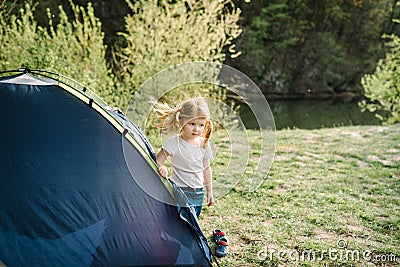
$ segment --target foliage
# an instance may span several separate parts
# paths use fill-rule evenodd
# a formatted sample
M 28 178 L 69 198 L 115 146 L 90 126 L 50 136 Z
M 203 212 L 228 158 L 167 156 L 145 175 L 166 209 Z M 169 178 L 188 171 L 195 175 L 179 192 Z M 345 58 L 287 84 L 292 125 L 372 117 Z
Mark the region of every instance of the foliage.
M 88 2 L 91 2 L 96 16 L 101 20 L 102 28 L 105 35 L 104 41 L 107 46 L 107 60 L 111 60 L 112 47 L 114 43 L 119 41 L 119 36 L 115 35 L 124 29 L 124 17 L 129 12 L 129 8 L 124 0 L 120 1 L 90 0 L 92 1 L 82 0 L 73 0 L 73 4 L 81 6 L 87 6 Z M 49 26 L 48 22 L 47 9 L 51 10 L 53 19 L 55 23 L 58 23 L 59 17 L 58 7 L 61 5 L 68 17 L 72 18 L 74 16 L 74 12 L 68 1 L 70 0 L 32 0 L 36 3 L 34 13 L 35 19 L 39 25 L 47 28 Z M 18 6 L 23 7 L 26 1 L 27 0 L 3 0 L 8 2 L 13 1 Z
M 393 35 L 391 35 L 387 44 L 390 48 L 390 52 L 387 53 L 385 58 L 379 61 L 376 69 L 374 73 L 365 75 L 362 80 L 362 84 L 365 90 L 365 95 L 368 99 L 368 101 L 362 101 L 361 105 L 365 108 L 373 112 L 377 111 L 381 111 L 383 114 L 377 114 L 378 118 L 387 123 L 391 124 L 400 122 L 400 74 L 399 70 L 400 66 L 400 37 Z
M 103 97 L 108 102 L 113 103 L 112 95 L 113 83 L 111 72 L 105 59 L 106 47 L 103 43 L 104 35 L 101 29 L 101 23 L 99 19 L 95 17 L 92 5 L 89 3 L 86 10 L 82 7 L 74 5 L 71 0 L 71 5 L 74 14 L 74 18 L 71 23 L 60 5 L 59 7 L 60 15 L 60 22 L 55 27 L 52 24 L 49 12 L 50 28 L 49 49 L 49 56 L 52 61 L 50 67 L 81 82 L 90 88 L 92 88 Z
M 111 104 L 125 108 L 132 94 L 145 80 L 166 67 L 189 61 L 204 60 L 223 62 L 245 73 L 267 94 L 272 93 L 304 95 L 322 92 L 332 94 L 350 91 L 362 94 L 361 78 L 364 74 L 373 72 L 379 59 L 384 56 L 385 49 L 381 37 L 383 33 L 399 35 L 400 29 L 393 19 L 400 17 L 399 0 L 265 0 L 249 1 L 245 0 L 203 1 L 190 0 L 114 1 L 93 0 L 93 6 L 82 0 L 73 1 L 88 8 L 77 7 L 62 0 L 41 0 L 34 4 L 21 0 L 0 0 L 0 68 L 5 69 L 16 68 L 24 64 L 33 68 L 48 68 L 69 76 L 94 89 Z M 203 90 L 207 92 L 215 89 L 194 87 L 180 92 Z M 115 37 L 116 32 L 122 31 L 125 25 L 125 32 Z M 14 3 L 21 9 L 11 9 Z M 61 11 L 55 9 L 58 5 L 62 6 Z M 45 54 L 53 53 L 51 57 Z
M 11 16 L 9 21 L 3 29 L 4 33 L 0 36 L 1 40 L 0 68 L 4 69 L 16 69 L 22 66 L 34 69 L 45 69 L 56 72 L 70 77 L 80 82 L 86 86 L 94 90 L 106 99 L 106 101 L 113 102 L 111 96 L 114 82 L 111 73 L 105 60 L 105 54 L 106 48 L 103 44 L 104 35 L 101 30 L 101 24 L 98 18 L 95 17 L 92 5 L 89 3 L 86 9 L 82 7 L 74 5 L 71 0 L 70 4 L 73 10 L 74 17 L 72 22 L 60 5 L 59 8 L 59 21 L 57 25 L 53 25 L 51 10 L 47 10 L 49 22 L 49 28 L 40 27 L 35 19 L 33 13 L 36 7 L 30 2 L 26 3 L 24 7 L 19 10 L 19 16 L 15 15 Z
M 361 91 L 360 80 L 362 75 L 372 69 L 382 52 L 380 37 L 388 16 L 387 0 L 365 0 L 361 1 L 343 0 L 297 0 L 291 1 L 281 0 L 265 1 L 253 1 L 249 4 L 242 4 L 245 19 L 242 23 L 244 33 L 238 38 L 237 46 L 242 52 L 242 57 L 229 61 L 230 65 L 234 66 L 245 73 L 257 83 L 265 93 L 298 94 L 328 93 L 332 94 L 344 91 Z
M 0 0 L 0 36 L 3 36 L 5 33 L 6 26 L 12 10 L 13 8 L 13 4 L 15 3 L 7 3 L 7 1 L 5 0 Z M 0 51 L 4 51 L 2 50 L 4 43 L 4 41 L 2 37 L 0 40 Z
M 30 3 L 26 3 L 25 9 L 20 9 L 20 20 L 14 14 L 7 20 L 2 23 L 2 33 L 0 41 L 1 47 L 0 59 L 1 69 L 13 69 L 26 65 L 26 61 L 36 62 L 40 59 L 34 58 L 38 56 L 38 54 L 34 52 L 39 45 L 35 45 L 38 41 L 40 33 L 39 32 L 43 32 L 43 29 L 38 27 L 33 17 L 34 6 L 33 8 Z M 24 48 L 21 46 L 24 45 Z M 36 34 L 37 30 L 38 34 Z
M 241 32 L 237 23 L 239 18 L 239 12 L 230 1 L 216 1 L 212 0 L 200 1 L 181 0 L 173 1 L 142 1 L 128 2 L 133 14 L 126 16 L 126 28 L 124 33 L 120 33 L 126 40 L 125 46 L 117 48 L 117 63 L 124 87 L 129 89 L 123 92 L 122 107 L 126 108 L 132 94 L 149 78 L 164 69 L 182 63 L 198 61 L 204 61 L 223 62 L 227 52 L 236 53 L 232 42 Z M 199 89 L 203 96 L 210 96 L 212 90 L 209 86 L 201 87 L 193 85 L 184 87 L 178 92 L 174 91 L 174 96 L 191 96 L 199 94 Z

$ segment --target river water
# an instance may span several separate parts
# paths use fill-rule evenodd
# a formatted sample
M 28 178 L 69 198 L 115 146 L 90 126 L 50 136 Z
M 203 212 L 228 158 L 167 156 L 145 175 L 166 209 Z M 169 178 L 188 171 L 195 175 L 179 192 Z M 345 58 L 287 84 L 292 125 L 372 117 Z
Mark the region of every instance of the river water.
M 346 102 L 327 100 L 272 100 L 268 102 L 275 121 L 276 129 L 294 128 L 305 129 L 316 129 L 332 127 L 355 125 L 377 125 L 381 123 L 371 112 L 362 112 L 357 102 Z M 241 106 L 239 113 L 243 122 L 247 128 L 252 129 L 257 128 L 257 123 L 248 106 Z

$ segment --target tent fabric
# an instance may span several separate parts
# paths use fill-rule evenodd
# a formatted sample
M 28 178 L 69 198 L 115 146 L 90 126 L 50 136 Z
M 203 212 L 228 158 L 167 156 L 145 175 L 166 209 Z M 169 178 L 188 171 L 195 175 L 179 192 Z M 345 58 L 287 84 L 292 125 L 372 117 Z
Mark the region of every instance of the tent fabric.
M 140 128 L 127 118 L 125 114 L 124 114 L 118 109 L 114 109 L 108 108 L 109 113 L 121 123 L 127 129 L 128 129 L 129 133 L 133 135 L 134 137 L 139 143 L 143 149 L 145 149 L 153 160 L 156 161 L 156 154 L 148 140 L 146 139 Z
M 59 85 L 55 80 L 36 77 L 26 73 L 0 79 L 0 114 L 2 125 L 0 136 L 0 244 L 0 262 L 8 266 L 211 266 L 209 247 L 195 217 L 188 208 L 178 211 L 177 207 L 167 204 L 175 201 L 151 164 L 152 152 L 150 145 L 138 129 L 141 141 L 147 148 L 148 158 L 143 154 L 137 144 L 122 148 L 124 135 L 104 116 L 85 102 Z M 145 179 L 167 202 L 158 201 L 142 190 L 136 181 Z M 128 153 L 131 169 L 127 167 L 124 153 Z

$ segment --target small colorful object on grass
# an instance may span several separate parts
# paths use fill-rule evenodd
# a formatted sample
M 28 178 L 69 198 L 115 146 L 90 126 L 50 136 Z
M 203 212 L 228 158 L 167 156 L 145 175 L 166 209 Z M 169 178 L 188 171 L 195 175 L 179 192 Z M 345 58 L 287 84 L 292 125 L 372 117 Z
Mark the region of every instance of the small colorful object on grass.
M 224 232 L 218 229 L 215 229 L 213 232 L 213 238 L 217 246 L 216 251 L 216 256 L 219 257 L 223 257 L 229 254 L 228 253 L 229 242 Z

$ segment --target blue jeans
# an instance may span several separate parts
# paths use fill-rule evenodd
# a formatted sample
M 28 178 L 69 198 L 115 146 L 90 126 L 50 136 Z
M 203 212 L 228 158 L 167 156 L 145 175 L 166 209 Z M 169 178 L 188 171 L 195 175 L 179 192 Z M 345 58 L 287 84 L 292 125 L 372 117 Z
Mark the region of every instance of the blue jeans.
M 196 212 L 196 216 L 199 217 L 202 209 L 202 207 L 204 196 L 204 189 L 202 188 L 196 188 L 184 187 L 180 187 L 187 197 L 189 201 L 189 204 L 194 207 Z

